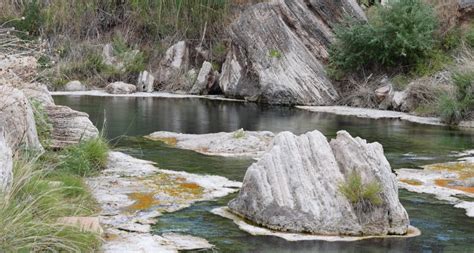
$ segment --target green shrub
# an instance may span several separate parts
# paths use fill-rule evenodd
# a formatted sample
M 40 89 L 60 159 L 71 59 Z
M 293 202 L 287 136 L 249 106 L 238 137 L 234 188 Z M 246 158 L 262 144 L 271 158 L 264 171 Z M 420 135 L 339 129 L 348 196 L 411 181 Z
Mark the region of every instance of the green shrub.
M 437 19 L 431 7 L 420 0 L 401 0 L 399 1 L 391 1 L 388 7 L 380 6 L 374 7 L 374 14 L 370 18 L 368 22 L 349 20 L 343 24 L 336 27 L 335 32 L 335 41 L 330 49 L 330 67 L 339 71 L 353 71 L 365 67 L 384 66 L 382 67 L 411 66 L 426 58 L 435 47 L 435 38 L 434 34 L 437 26 Z
M 456 87 L 456 91 L 454 95 L 446 94 L 441 97 L 439 104 L 440 118 L 441 116 L 442 121 L 448 124 L 457 124 L 466 117 L 467 114 L 474 109 L 474 72 L 468 72 L 466 73 L 457 73 L 453 74 L 453 82 Z
M 474 28 L 472 25 L 467 31 L 464 36 L 464 39 L 467 44 L 471 47 L 474 47 Z
M 109 150 L 108 145 L 102 138 L 92 139 L 83 141 L 76 145 L 73 145 L 65 148 L 60 154 L 63 158 L 63 162 L 59 164 L 57 170 L 62 172 L 66 172 L 73 175 L 84 176 L 91 176 L 96 174 L 106 166 L 108 153 Z
M 13 182 L 10 190 L 0 195 L 0 252 L 94 252 L 100 244 L 100 238 L 98 234 L 82 232 L 77 228 L 59 224 L 56 220 L 61 217 L 85 214 L 81 199 L 77 198 L 71 202 L 64 194 L 64 186 L 54 184 L 46 179 L 47 170 L 38 168 L 36 159 L 26 160 L 19 160 L 15 161 Z
M 240 129 L 236 131 L 235 131 L 232 136 L 233 136 L 234 139 L 240 139 L 245 137 L 246 135 L 245 131 L 244 129 Z
M 339 185 L 339 190 L 351 203 L 357 207 L 366 207 L 377 206 L 383 204 L 383 201 L 380 195 L 382 190 L 380 184 L 376 181 L 365 184 L 362 181 L 361 175 L 356 172 L 352 172 L 345 181 Z

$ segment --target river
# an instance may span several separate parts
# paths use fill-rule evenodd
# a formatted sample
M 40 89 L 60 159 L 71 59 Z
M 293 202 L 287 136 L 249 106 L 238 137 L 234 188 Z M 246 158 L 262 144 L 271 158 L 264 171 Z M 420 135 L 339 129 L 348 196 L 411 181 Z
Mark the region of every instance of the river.
M 176 149 L 161 143 L 145 140 L 143 136 L 156 131 L 168 131 L 197 134 L 236 130 L 242 128 L 246 130 L 266 130 L 275 132 L 288 131 L 298 134 L 317 129 L 330 138 L 335 137 L 337 130 L 346 130 L 354 136 L 359 136 L 371 142 L 378 141 L 384 146 L 385 153 L 393 168 L 415 168 L 420 165 L 453 160 L 453 152 L 474 148 L 474 131 L 443 127 L 422 125 L 395 120 L 374 120 L 305 111 L 296 108 L 262 105 L 241 102 L 217 101 L 195 98 L 153 98 L 74 96 L 54 96 L 56 104 L 69 106 L 74 109 L 88 113 L 92 122 L 101 129 L 105 125 L 103 132 L 116 149 L 139 158 L 156 162 L 160 168 L 204 174 L 220 175 L 240 182 L 252 160 L 206 156 L 190 151 Z M 408 239 L 378 239 L 355 242 L 326 242 L 322 241 L 288 242 L 282 239 L 266 236 L 252 236 L 240 230 L 229 220 L 209 213 L 212 208 L 225 205 L 234 195 L 213 201 L 201 202 L 183 210 L 162 216 L 154 227 L 154 233 L 173 232 L 185 233 L 205 238 L 217 246 L 217 252 L 352 252 L 474 252 L 474 219 L 466 216 L 463 209 L 457 209 L 429 195 L 410 193 L 401 189 L 400 199 L 407 210 L 412 224 L 422 231 L 422 236 Z

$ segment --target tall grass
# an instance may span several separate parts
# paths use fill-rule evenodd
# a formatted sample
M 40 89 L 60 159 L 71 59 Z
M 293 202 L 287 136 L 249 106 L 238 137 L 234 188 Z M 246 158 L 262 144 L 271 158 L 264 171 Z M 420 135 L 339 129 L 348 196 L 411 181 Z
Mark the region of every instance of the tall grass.
M 17 159 L 14 166 L 14 175 L 11 190 L 0 193 L 0 252 L 91 252 L 97 249 L 100 241 L 99 235 L 80 231 L 77 227 L 63 225 L 58 223 L 58 217 L 88 214 L 87 208 L 82 207 L 83 198 L 79 197 L 73 199 L 67 196 L 68 186 L 50 181 L 47 176 L 50 168 L 38 168 L 39 159 L 34 158 Z
M 102 138 L 97 138 L 95 139 L 85 140 L 76 145 L 74 145 L 67 147 L 59 153 L 59 157 L 60 161 L 56 169 L 56 171 L 83 177 L 96 175 L 102 169 L 106 166 L 109 148 L 107 142 Z

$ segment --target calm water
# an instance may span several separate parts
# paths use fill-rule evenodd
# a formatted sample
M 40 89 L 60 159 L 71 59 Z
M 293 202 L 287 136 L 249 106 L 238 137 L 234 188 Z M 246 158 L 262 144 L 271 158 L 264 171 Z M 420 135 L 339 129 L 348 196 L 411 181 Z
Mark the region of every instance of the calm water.
M 267 130 L 275 132 L 290 131 L 298 134 L 317 129 L 329 137 L 334 137 L 337 131 L 345 129 L 355 136 L 382 143 L 387 157 L 394 168 L 411 167 L 453 159 L 449 156 L 452 152 L 474 148 L 474 131 L 427 126 L 389 120 L 370 120 L 319 113 L 313 113 L 286 107 L 260 106 L 253 104 L 195 99 L 101 97 L 74 96 L 56 96 L 55 100 L 57 104 L 67 105 L 77 110 L 87 112 L 94 123 L 101 128 L 106 118 L 106 126 L 105 135 L 115 143 L 116 148 L 137 157 L 157 162 L 161 168 L 207 174 L 221 175 L 236 180 L 241 180 L 252 160 L 214 157 L 204 156 L 191 151 L 175 149 L 160 143 L 144 140 L 142 136 L 159 130 L 187 133 L 209 133 L 223 131 L 232 131 L 242 128 L 246 130 Z M 427 195 L 423 195 L 400 191 L 400 197 L 410 216 L 411 223 L 422 230 L 422 236 L 410 239 L 383 239 L 348 243 L 315 241 L 307 242 L 287 242 L 278 238 L 263 236 L 253 236 L 240 231 L 231 221 L 209 213 L 212 208 L 224 205 L 234 196 L 207 202 L 202 202 L 184 210 L 161 217 L 154 229 L 156 233 L 171 232 L 182 232 L 206 238 L 218 247 L 218 252 L 474 252 L 474 218 L 468 218 L 461 209 L 456 209 Z

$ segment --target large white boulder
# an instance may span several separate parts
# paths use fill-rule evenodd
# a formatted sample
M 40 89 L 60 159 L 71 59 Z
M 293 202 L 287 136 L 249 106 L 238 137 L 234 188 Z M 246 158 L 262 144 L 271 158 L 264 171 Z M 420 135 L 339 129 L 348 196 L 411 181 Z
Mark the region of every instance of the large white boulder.
M 397 184 L 388 162 L 384 156 L 382 146 L 378 143 L 369 143 L 359 138 L 353 138 L 345 131 L 338 132 L 337 137 L 329 143 L 324 135 L 317 131 L 313 131 L 300 136 L 296 136 L 289 132 L 280 133 L 275 137 L 273 147 L 257 162 L 251 165 L 247 170 L 241 190 L 238 196 L 228 204 L 231 211 L 262 226 L 275 230 L 327 235 L 375 235 L 406 234 L 409 226 L 408 215 L 399 201 Z M 362 203 L 350 201 L 342 192 L 341 187 L 354 173 L 359 174 L 364 185 L 371 183 L 378 183 L 380 187 L 378 196 L 382 201 L 378 204 L 366 202 Z
M 134 85 L 119 81 L 120 82 L 114 82 L 107 85 L 106 88 L 105 88 L 108 93 L 113 94 L 128 94 L 136 92 L 137 87 Z
M 0 85 L 0 129 L 4 129 L 6 144 L 14 151 L 23 148 L 31 150 L 42 150 L 42 147 L 38 138 L 33 111 L 33 110 L 28 99 L 23 92 L 8 85 Z

